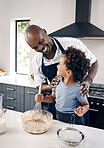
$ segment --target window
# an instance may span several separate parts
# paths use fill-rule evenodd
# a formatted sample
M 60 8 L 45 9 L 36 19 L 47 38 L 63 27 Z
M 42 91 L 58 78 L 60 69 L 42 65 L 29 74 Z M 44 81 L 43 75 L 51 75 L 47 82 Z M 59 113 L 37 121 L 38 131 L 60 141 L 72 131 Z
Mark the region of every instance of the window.
M 16 20 L 16 50 L 15 54 L 16 52 L 15 57 L 15 72 L 19 74 L 29 74 L 30 70 L 30 49 L 26 42 L 24 37 L 24 33 L 26 29 L 30 24 L 30 20 Z

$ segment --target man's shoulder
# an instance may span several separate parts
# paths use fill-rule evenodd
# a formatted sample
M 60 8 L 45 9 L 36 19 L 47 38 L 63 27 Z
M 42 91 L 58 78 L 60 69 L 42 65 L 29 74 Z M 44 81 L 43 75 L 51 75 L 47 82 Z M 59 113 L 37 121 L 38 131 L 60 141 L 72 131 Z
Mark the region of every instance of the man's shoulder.
M 59 41 L 65 49 L 69 46 L 71 46 L 75 47 L 79 49 L 82 47 L 84 46 L 82 45 L 84 45 L 82 41 L 78 39 L 69 37 L 70 38 L 66 37 L 63 37 L 65 38 L 58 38 Z
M 72 41 L 77 42 L 81 42 L 81 40 L 75 38 L 69 37 L 62 37 L 64 38 L 59 38 L 57 39 L 61 42 L 69 42 L 67 41 L 71 42 Z
M 37 62 L 41 61 L 42 57 L 42 53 L 40 53 L 36 52 L 32 60 L 32 64 L 33 62 Z
M 34 56 L 33 59 L 38 59 L 42 58 L 42 53 L 37 52 Z

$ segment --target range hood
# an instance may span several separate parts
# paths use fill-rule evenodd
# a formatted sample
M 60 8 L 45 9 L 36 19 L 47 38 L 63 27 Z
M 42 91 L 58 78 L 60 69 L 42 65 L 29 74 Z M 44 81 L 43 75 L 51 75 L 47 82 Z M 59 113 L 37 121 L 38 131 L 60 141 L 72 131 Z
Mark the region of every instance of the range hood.
M 91 1 L 93 0 L 76 0 L 76 14 L 75 23 L 72 24 L 65 27 L 54 32 L 50 34 L 49 35 L 49 36 L 58 37 L 67 37 L 82 38 L 103 38 L 104 40 L 104 31 L 94 25 L 90 23 L 91 9 Z

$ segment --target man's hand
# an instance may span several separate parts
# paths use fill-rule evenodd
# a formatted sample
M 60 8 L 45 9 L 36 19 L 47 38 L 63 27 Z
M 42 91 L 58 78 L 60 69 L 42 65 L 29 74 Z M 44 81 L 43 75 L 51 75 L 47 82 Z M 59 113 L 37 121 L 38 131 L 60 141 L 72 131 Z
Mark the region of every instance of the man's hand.
M 53 88 L 57 87 L 55 86 L 58 85 L 60 80 L 58 78 L 57 80 L 58 76 L 55 76 L 57 77 L 53 78 L 51 83 L 52 87 Z
M 89 80 L 87 79 L 85 80 L 81 83 L 77 85 L 79 86 L 83 86 L 83 87 L 80 91 L 81 95 L 86 96 L 88 94 L 89 88 L 91 84 Z
M 87 95 L 89 90 L 89 88 L 98 70 L 98 61 L 97 60 L 91 65 L 90 72 L 89 70 L 88 76 L 86 76 L 85 80 L 77 86 L 83 86 L 83 87 L 80 93 L 82 94 L 80 95 Z

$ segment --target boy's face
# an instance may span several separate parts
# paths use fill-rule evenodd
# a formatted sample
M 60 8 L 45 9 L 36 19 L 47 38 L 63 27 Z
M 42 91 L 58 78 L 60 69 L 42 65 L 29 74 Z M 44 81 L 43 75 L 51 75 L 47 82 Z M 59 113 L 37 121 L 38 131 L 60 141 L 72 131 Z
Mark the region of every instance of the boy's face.
M 63 54 L 60 59 L 59 65 L 56 67 L 58 68 L 57 72 L 57 76 L 60 76 L 65 77 L 66 75 L 67 68 L 65 63 L 66 59 L 66 58 L 65 54 Z

